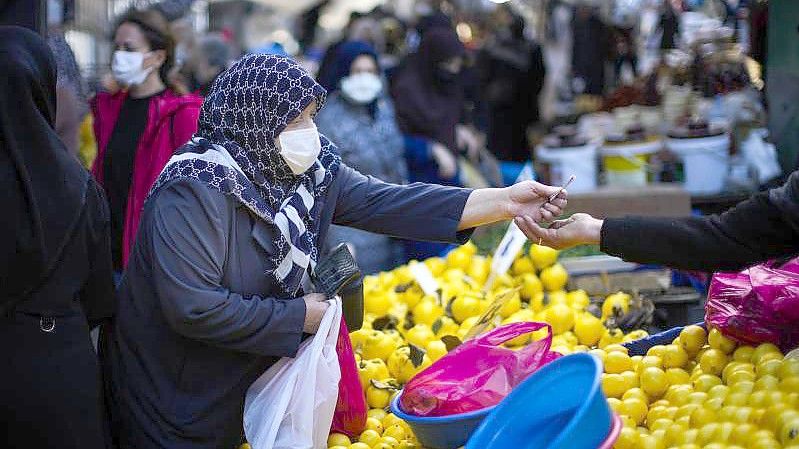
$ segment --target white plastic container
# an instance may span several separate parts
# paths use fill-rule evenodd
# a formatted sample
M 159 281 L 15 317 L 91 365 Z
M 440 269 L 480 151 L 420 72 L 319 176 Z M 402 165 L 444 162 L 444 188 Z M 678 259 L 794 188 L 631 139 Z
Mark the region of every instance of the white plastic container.
M 632 142 L 606 143 L 601 150 L 606 184 L 610 186 L 629 187 L 639 187 L 647 185 L 647 169 L 650 156 L 662 149 L 662 141 L 658 139 L 644 141 Z
M 730 138 L 728 134 L 697 138 L 668 139 L 666 143 L 668 149 L 682 159 L 684 168 L 684 188 L 690 193 L 696 195 L 709 195 L 716 194 L 722 191 L 729 167 L 729 156 Z
M 572 174 L 576 178 L 567 191 L 574 193 L 596 191 L 597 185 L 597 142 L 590 142 L 583 146 L 552 148 L 543 146 L 536 147 L 536 162 L 547 164 L 549 168 L 550 184 L 559 186 L 565 184 Z

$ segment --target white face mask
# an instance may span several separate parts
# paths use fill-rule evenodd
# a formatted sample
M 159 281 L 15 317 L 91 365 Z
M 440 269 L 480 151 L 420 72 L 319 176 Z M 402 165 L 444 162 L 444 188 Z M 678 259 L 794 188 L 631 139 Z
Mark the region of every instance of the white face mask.
M 142 83 L 152 71 L 154 67 L 143 68 L 144 54 L 138 52 L 122 51 L 119 50 L 114 52 L 112 64 L 112 71 L 116 80 L 122 84 L 128 86 L 134 86 Z
M 295 130 L 283 131 L 278 137 L 280 150 L 280 154 L 295 175 L 300 175 L 309 169 L 315 162 L 321 150 L 321 143 L 317 128 L 314 126 Z
M 341 85 L 342 93 L 351 100 L 357 103 L 362 104 L 370 103 L 376 99 L 382 89 L 382 81 L 377 75 L 367 72 L 363 72 L 345 77 L 341 80 Z

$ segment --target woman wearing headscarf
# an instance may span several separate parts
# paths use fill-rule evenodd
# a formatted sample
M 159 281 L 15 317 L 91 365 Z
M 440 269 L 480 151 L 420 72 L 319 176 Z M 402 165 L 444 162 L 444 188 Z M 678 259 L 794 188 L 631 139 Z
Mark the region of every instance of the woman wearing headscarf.
M 157 176 L 176 149 L 187 142 L 197 128 L 197 119 L 203 98 L 196 95 L 179 95 L 165 83 L 174 62 L 175 45 L 163 16 L 155 11 L 132 11 L 121 18 L 115 29 L 112 70 L 116 84 L 124 89 L 100 93 L 91 102 L 98 153 L 91 172 L 105 189 L 109 200 L 112 219 L 112 245 L 115 271 L 120 272 L 125 267 L 136 235 L 145 198 Z
M 436 24 L 425 30 L 417 52 L 409 56 L 392 81 L 391 92 L 395 105 L 398 124 L 405 137 L 405 153 L 410 182 L 427 182 L 446 185 L 460 185 L 456 155 L 458 148 L 457 131 L 465 103 L 464 89 L 460 78 L 464 60 L 465 49 L 452 28 Z M 406 257 L 410 259 L 422 259 L 438 255 L 448 247 L 444 243 L 412 242 L 406 243 Z
M 379 71 L 376 52 L 369 44 L 355 41 L 343 44 L 339 49 L 335 65 L 334 83 L 336 90 L 329 96 L 325 106 L 315 119 L 320 132 L 336 143 L 343 162 L 361 173 L 390 183 L 407 184 L 407 169 L 404 158 L 403 138 L 397 126 L 391 101 L 383 92 L 383 80 Z M 391 269 L 403 261 L 403 245 L 391 237 L 334 225 L 330 229 L 327 241 L 330 248 L 341 242 L 350 243 L 362 271 L 366 274 Z
M 54 128 L 56 119 L 56 64 L 46 42 L 36 34 L 23 28 L 2 26 L 0 30 L 0 181 L 3 193 L 0 232 L 0 347 L 4 364 L 0 378 L 0 439 L 5 447 L 106 448 L 108 440 L 98 362 L 89 334 L 90 330 L 113 314 L 114 308 L 110 247 L 108 233 L 109 215 L 101 190 L 60 140 Z
M 542 205 L 556 189 L 528 181 L 506 189 L 472 190 L 423 184 L 400 186 L 364 176 L 342 162 L 334 144 L 317 131 L 313 118 L 324 103 L 325 90 L 293 60 L 276 55 L 248 55 L 239 60 L 216 81 L 202 108 L 197 135 L 172 158 L 157 181 L 146 204 L 138 238 L 119 291 L 119 311 L 110 345 L 117 428 L 122 448 L 229 448 L 241 442 L 243 401 L 249 385 L 281 357 L 294 357 L 305 333 L 314 334 L 327 307 L 325 295 L 314 292 L 308 281 L 325 245 L 331 223 L 407 238 L 463 242 L 477 225 L 519 215 L 549 220 L 566 204 L 563 197 Z

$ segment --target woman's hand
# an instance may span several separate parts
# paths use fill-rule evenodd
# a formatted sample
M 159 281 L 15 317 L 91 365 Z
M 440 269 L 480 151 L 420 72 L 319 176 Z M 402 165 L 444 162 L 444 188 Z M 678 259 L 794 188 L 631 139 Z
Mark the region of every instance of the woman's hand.
M 601 239 L 601 232 L 603 221 L 595 218 L 588 214 L 580 213 L 573 215 L 567 219 L 554 222 L 548 229 L 543 228 L 528 217 L 521 216 L 514 219 L 517 225 L 531 241 L 537 242 L 555 249 L 563 249 L 582 244 L 599 244 Z
M 326 301 L 327 299 L 326 295 L 319 293 L 306 294 L 303 298 L 306 306 L 306 311 L 305 320 L 303 326 L 303 332 L 310 334 L 316 334 L 322 319 L 329 305 Z
M 485 224 L 522 217 L 528 217 L 536 222 L 549 221 L 553 220 L 561 214 L 567 203 L 567 193 L 559 187 L 548 186 L 532 181 L 524 181 L 505 188 L 493 188 L 479 189 L 472 192 L 468 199 L 464 208 L 458 228 L 459 230 L 468 229 Z M 552 202 L 548 202 L 549 196 L 558 194 Z
M 508 192 L 508 211 L 507 215 L 512 218 L 524 216 L 532 218 L 536 222 L 548 222 L 554 220 L 561 215 L 567 203 L 567 192 L 559 187 L 548 186 L 534 181 L 522 181 L 506 188 Z M 559 194 L 551 202 L 547 202 L 549 197 L 557 193 Z
M 441 178 L 446 179 L 451 179 L 457 174 L 457 160 L 450 150 L 440 143 L 434 142 L 431 146 L 431 153 L 438 167 L 438 173 Z

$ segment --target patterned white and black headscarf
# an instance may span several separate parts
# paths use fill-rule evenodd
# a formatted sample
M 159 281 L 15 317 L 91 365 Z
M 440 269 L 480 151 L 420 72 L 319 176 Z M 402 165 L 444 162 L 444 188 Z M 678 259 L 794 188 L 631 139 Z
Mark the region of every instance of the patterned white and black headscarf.
M 269 261 L 269 272 L 274 276 L 284 295 L 295 296 L 299 290 L 304 273 L 314 267 L 318 258 L 318 235 L 322 205 L 319 200 L 334 179 L 340 160 L 337 150 L 329 140 L 320 135 L 322 150 L 315 164 L 302 175 L 294 175 L 279 153 L 274 141 L 284 128 L 315 100 L 318 111 L 323 105 L 326 92 L 311 76 L 294 61 L 284 56 L 259 54 L 245 56 L 217 79 L 202 106 L 197 135 L 171 158 L 156 182 L 150 194 L 173 179 L 188 178 L 199 180 L 213 189 L 230 196 L 277 229 L 276 251 Z

